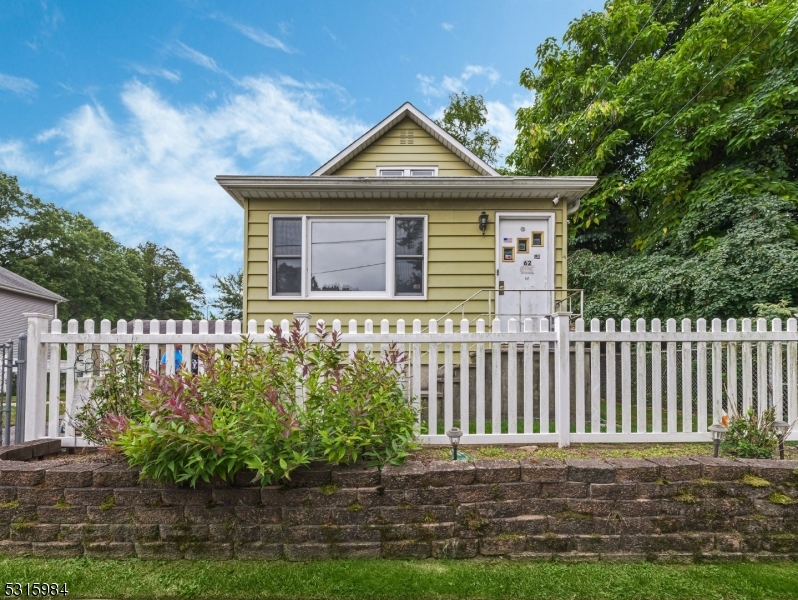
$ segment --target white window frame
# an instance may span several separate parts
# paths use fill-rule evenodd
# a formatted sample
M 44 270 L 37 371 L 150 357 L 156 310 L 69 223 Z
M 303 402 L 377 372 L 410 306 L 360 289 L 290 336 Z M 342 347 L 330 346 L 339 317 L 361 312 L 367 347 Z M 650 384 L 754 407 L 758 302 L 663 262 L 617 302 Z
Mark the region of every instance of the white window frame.
M 433 170 L 433 177 L 437 177 L 439 174 L 438 166 L 422 165 L 409 166 L 393 165 L 376 166 L 376 176 L 381 177 L 382 170 L 403 170 L 403 177 L 412 177 L 411 172 L 413 170 Z
M 272 277 L 273 253 L 273 243 L 269 243 L 269 299 L 290 301 L 305 300 L 393 300 L 422 301 L 427 300 L 428 290 L 428 265 L 429 261 L 428 240 L 428 215 L 422 214 L 362 214 L 348 215 L 308 214 L 271 214 L 269 218 L 269 231 L 274 232 L 274 219 L 298 218 L 302 220 L 301 294 L 297 295 L 274 294 L 274 281 Z M 311 267 L 310 221 L 330 222 L 360 220 L 366 222 L 386 222 L 386 291 L 382 292 L 369 291 L 365 292 L 342 292 L 310 291 Z M 397 218 L 423 219 L 423 262 L 422 295 L 396 295 L 395 271 L 396 253 L 395 230 Z

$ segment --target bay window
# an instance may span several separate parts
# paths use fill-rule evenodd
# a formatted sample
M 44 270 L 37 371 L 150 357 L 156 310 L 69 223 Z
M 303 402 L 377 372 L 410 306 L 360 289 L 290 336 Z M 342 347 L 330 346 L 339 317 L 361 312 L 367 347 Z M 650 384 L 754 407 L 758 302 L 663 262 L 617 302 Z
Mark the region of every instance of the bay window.
M 272 219 L 273 242 L 271 246 L 272 282 L 272 296 L 277 297 L 373 298 L 424 297 L 426 221 L 422 216 L 362 216 L 350 217 L 304 216 L 276 217 Z

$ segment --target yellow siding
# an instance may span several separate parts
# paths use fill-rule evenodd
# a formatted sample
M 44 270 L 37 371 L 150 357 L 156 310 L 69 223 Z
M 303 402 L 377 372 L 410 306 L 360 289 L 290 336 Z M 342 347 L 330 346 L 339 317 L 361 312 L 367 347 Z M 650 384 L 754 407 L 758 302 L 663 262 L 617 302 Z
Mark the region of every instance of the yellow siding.
M 373 143 L 331 175 L 343 176 L 374 177 L 378 166 L 438 166 L 440 176 L 477 176 L 479 173 L 435 139 L 409 118 L 405 118 Z M 412 132 L 413 144 L 407 143 L 407 134 Z
M 361 326 L 366 319 L 389 318 L 392 331 L 398 318 L 404 318 L 409 328 L 416 317 L 425 323 L 432 318 L 439 318 L 481 288 L 493 288 L 495 281 L 495 212 L 555 212 L 555 288 L 566 288 L 564 241 L 566 202 L 553 206 L 551 200 L 489 200 L 457 199 L 435 200 L 413 199 L 360 200 L 293 200 L 287 203 L 254 199 L 247 202 L 245 232 L 245 319 L 256 319 L 260 324 L 266 319 L 290 318 L 294 312 L 310 312 L 315 319 L 341 319 L 345 326 L 349 319 L 356 318 Z M 428 215 L 428 248 L 427 299 L 335 300 L 303 299 L 269 299 L 269 237 L 268 224 L 270 214 L 293 214 L 316 215 L 400 214 Z M 470 319 L 487 312 L 487 300 L 484 295 L 480 300 L 469 303 L 466 314 Z M 483 209 L 489 214 L 489 225 L 484 237 L 477 228 L 478 216 Z M 452 317 L 456 324 L 460 317 L 459 311 Z

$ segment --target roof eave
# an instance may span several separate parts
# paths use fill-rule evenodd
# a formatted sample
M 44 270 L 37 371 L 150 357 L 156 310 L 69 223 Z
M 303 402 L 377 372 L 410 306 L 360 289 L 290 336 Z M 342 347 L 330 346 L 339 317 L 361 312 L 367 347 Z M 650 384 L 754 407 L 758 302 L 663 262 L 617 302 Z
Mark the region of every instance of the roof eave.
M 578 208 L 580 199 L 598 180 L 594 177 L 448 177 L 420 178 L 344 177 L 334 176 L 286 177 L 262 176 L 237 176 L 219 175 L 216 180 L 242 207 L 248 198 L 247 191 L 266 190 L 296 197 L 297 193 L 306 193 L 315 197 L 324 192 L 339 194 L 349 192 L 388 192 L 395 191 L 404 193 L 423 192 L 460 191 L 464 192 L 484 190 L 499 193 L 519 194 L 550 191 L 554 195 L 558 194 L 569 201 L 569 215 Z
M 35 292 L 6 285 L 0 285 L 0 290 L 5 290 L 13 293 L 31 297 L 41 299 L 52 301 L 57 304 L 66 301 L 66 299 L 56 294 L 51 295 L 40 294 Z

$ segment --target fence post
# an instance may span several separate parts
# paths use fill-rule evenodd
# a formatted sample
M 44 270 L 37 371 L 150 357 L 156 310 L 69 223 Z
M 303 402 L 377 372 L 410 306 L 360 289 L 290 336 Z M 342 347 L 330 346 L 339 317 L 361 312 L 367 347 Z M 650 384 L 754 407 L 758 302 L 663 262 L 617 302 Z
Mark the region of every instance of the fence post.
M 45 437 L 47 362 L 47 348 L 41 341 L 42 334 L 47 333 L 47 327 L 52 315 L 37 313 L 23 313 L 28 319 L 26 371 L 25 440 L 31 441 Z
M 555 390 L 555 420 L 559 447 L 569 447 L 570 441 L 570 312 L 558 312 L 553 315 L 556 335 L 555 370 L 556 375 Z
M 16 396 L 17 400 L 16 405 L 15 436 L 15 443 L 21 443 L 25 441 L 25 402 L 26 394 L 25 389 L 26 379 L 27 333 L 23 333 L 18 336 L 17 351 L 18 349 L 18 358 L 15 362 L 17 367 Z
M 312 316 L 310 313 L 293 313 L 294 320 L 298 322 L 300 331 L 303 335 L 309 333 L 309 328 L 310 320 Z
M 0 367 L 3 370 L 0 376 L 0 381 L 5 382 L 2 388 L 5 392 L 5 408 L 3 412 L 3 425 L 4 429 L 3 436 L 3 445 L 8 446 L 12 443 L 10 442 L 11 410 L 11 403 L 13 392 L 12 388 L 13 372 L 13 354 L 14 346 L 12 341 L 4 345 L 6 351 L 3 353 L 4 363 Z

